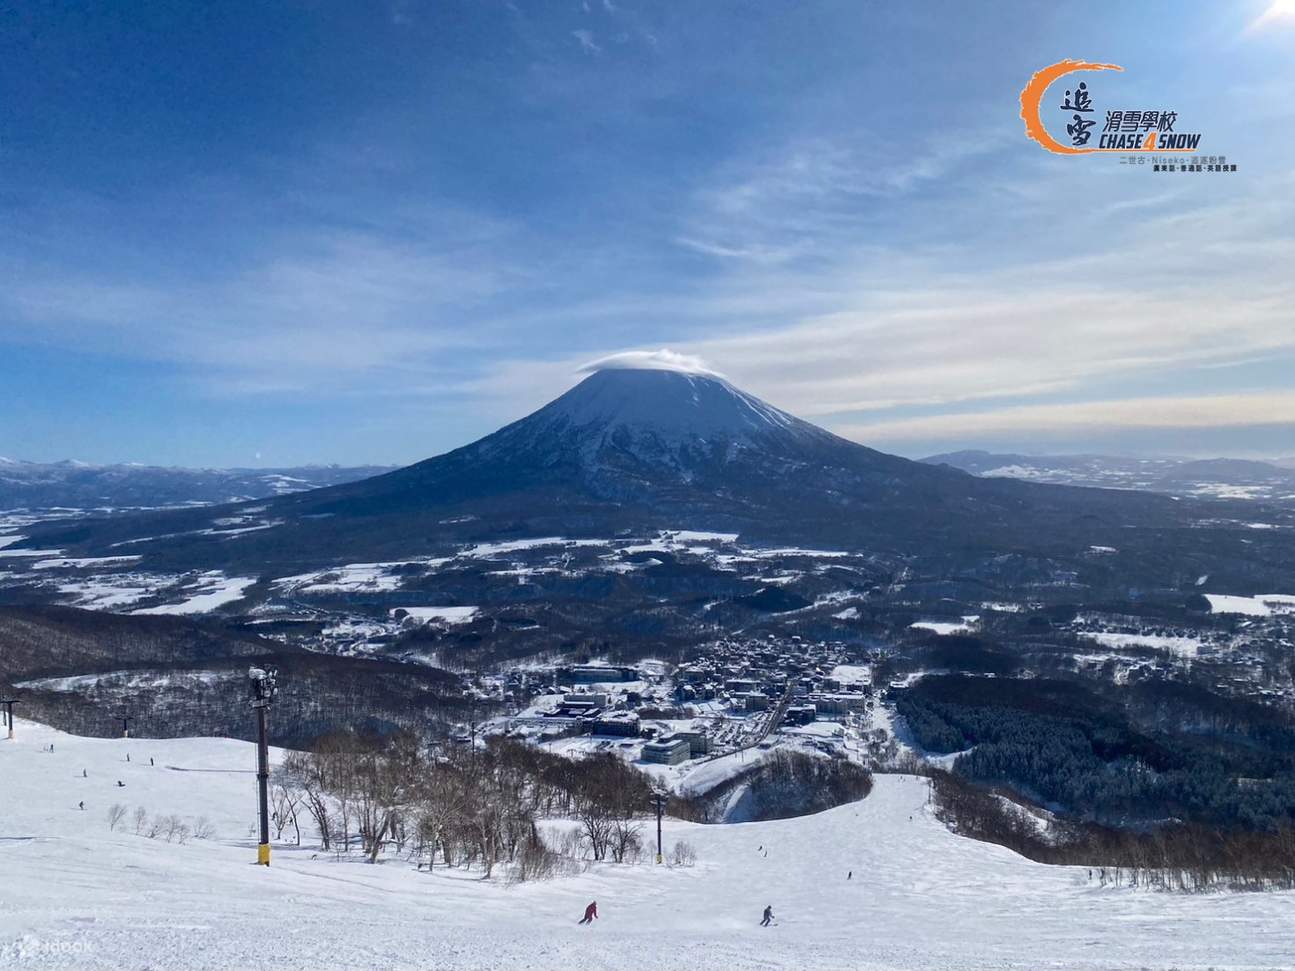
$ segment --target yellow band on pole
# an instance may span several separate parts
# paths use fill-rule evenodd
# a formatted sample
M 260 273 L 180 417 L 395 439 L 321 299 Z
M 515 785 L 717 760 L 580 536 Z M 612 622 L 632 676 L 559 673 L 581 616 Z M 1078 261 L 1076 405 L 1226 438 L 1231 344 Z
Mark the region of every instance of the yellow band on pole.
M 270 844 L 258 844 L 258 857 L 257 861 L 258 865 L 270 866 Z

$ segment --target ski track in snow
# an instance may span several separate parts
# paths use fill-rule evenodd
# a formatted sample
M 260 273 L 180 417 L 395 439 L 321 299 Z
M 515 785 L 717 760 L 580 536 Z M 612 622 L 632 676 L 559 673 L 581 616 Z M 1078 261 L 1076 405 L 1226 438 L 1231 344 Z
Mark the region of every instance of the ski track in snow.
M 774 822 L 712 826 L 666 821 L 666 844 L 685 837 L 698 849 L 693 868 L 596 865 L 582 875 L 513 887 L 472 873 L 421 873 L 395 858 L 377 866 L 313 856 L 313 849 L 276 848 L 272 868 L 254 866 L 254 747 L 225 739 L 84 739 L 20 720 L 16 742 L 0 741 L 0 966 L 94 969 L 585 969 L 826 969 L 971 971 L 975 969 L 1119 969 L 1290 968 L 1295 950 L 1295 893 L 1186 895 L 1100 887 L 1086 880 L 1086 870 L 1033 864 L 1002 848 L 955 837 L 926 812 L 926 783 L 913 777 L 879 776 L 872 797 L 816 816 Z M 217 838 L 178 845 L 134 835 L 129 815 L 118 832 L 108 832 L 106 810 L 112 803 L 213 820 Z M 598 900 L 600 918 L 591 929 L 575 924 L 589 900 Z M 773 905 L 778 926 L 757 927 L 764 905 Z

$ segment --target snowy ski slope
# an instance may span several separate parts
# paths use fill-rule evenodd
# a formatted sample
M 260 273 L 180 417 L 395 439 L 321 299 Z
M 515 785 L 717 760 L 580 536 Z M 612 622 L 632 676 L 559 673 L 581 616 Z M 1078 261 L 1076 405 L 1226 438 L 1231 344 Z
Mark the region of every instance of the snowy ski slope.
M 596 865 L 583 875 L 514 887 L 461 873 L 429 875 L 395 859 L 376 866 L 277 847 L 271 869 L 253 866 L 254 747 L 223 739 L 135 740 L 77 738 L 19 719 L 17 741 L 0 741 L 0 967 L 114 969 L 440 969 L 944 969 L 1289 968 L 1295 966 L 1295 894 L 1185 896 L 1090 885 L 1085 869 L 1039 866 L 998 847 L 956 838 L 927 813 L 925 782 L 912 777 L 881 776 L 870 799 L 818 815 L 787 821 L 719 826 L 667 823 L 667 844 L 683 836 L 695 845 L 700 859 L 694 868 Z M 134 835 L 129 816 L 115 834 L 108 831 L 106 811 L 113 802 L 213 821 L 216 838 L 179 845 Z M 587 901 L 597 899 L 601 918 L 590 928 L 575 925 Z M 772 903 L 778 924 L 763 930 L 757 924 L 764 906 Z

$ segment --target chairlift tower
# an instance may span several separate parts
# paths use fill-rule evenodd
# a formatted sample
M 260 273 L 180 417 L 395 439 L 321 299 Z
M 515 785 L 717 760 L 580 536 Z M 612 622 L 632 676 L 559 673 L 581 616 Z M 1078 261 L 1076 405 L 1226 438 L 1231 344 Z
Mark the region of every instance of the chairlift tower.
M 268 805 L 268 780 L 269 776 L 267 730 L 267 711 L 278 695 L 277 670 L 251 667 L 248 672 L 249 679 L 250 705 L 257 713 L 258 727 L 258 765 L 257 774 L 259 805 L 260 837 L 257 855 L 257 865 L 270 866 L 269 816 Z
M 664 861 L 662 842 L 662 820 L 666 803 L 666 794 L 659 790 L 654 793 L 653 799 L 656 816 L 656 824 L 657 846 L 655 862 L 660 866 Z
M 7 740 L 13 740 L 15 737 L 15 730 L 13 710 L 13 706 L 17 703 L 18 699 L 14 698 L 0 698 L 0 705 L 3 705 L 5 710 L 5 722 L 8 728 L 7 735 Z

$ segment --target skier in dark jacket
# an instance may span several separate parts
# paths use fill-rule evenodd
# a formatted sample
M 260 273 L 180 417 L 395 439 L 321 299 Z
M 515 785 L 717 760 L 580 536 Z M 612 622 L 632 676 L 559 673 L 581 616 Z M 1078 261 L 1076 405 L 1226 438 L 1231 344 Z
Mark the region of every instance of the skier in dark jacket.
M 596 901 L 593 901 L 586 907 L 583 918 L 579 922 L 579 924 L 591 924 L 594 919 L 597 919 L 598 915 Z
M 760 926 L 769 926 L 774 917 L 772 907 L 773 906 L 769 905 L 764 909 L 763 918 Z

